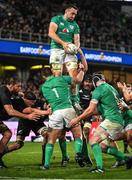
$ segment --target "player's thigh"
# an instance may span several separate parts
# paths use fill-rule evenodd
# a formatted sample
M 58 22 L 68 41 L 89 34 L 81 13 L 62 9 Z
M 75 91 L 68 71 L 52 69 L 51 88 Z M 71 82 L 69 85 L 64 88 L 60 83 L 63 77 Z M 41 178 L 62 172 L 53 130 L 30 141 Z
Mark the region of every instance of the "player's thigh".
M 65 140 L 66 139 L 65 134 L 66 136 L 66 131 L 67 130 L 63 129 L 59 137 L 60 140 Z
M 31 129 L 37 137 L 38 134 L 39 135 L 41 135 L 45 137 L 47 133 L 48 129 L 44 123 L 40 120 L 41 121 L 36 121 L 38 122 L 34 121 L 34 123 L 32 125 Z
M 109 135 L 109 137 L 110 135 L 113 140 L 119 132 L 120 133 L 121 133 L 123 129 L 123 126 L 121 124 L 113 122 L 107 119 L 106 119 L 102 122 L 101 123 L 99 126 L 106 130 Z
M 64 60 L 66 55 L 64 50 L 62 49 L 51 49 L 50 62 L 50 64 L 63 64 L 64 62 Z
M 55 143 L 57 138 L 59 138 L 62 132 L 62 129 L 55 129 L 49 128 L 48 133 L 48 143 L 50 144 L 54 144 Z
M 115 141 L 126 140 L 127 138 L 127 134 L 124 130 L 121 132 L 116 134 L 114 138 Z
M 10 137 L 11 135 L 12 134 L 10 130 L 7 126 L 8 125 L 4 124 L 1 120 L 0 122 L 0 134 L 5 135 L 6 135 L 8 132 Z
M 69 128 L 69 124 L 71 120 L 77 116 L 75 109 L 72 107 L 70 108 L 69 108 L 61 110 L 63 117 L 65 125 L 65 127 Z
M 91 123 L 89 122 L 85 122 L 87 123 L 84 123 L 83 129 L 83 133 L 88 137 L 90 131 L 91 125 Z
M 65 127 L 69 128 L 69 124 L 71 120 L 77 116 L 76 114 L 76 110 L 75 112 L 74 108 L 68 108 L 64 110 L 62 110 L 63 114 L 64 124 L 65 122 Z M 76 126 L 71 129 L 71 130 L 73 134 L 74 138 L 81 137 L 82 136 L 82 132 L 80 124 L 77 124 Z
M 29 135 L 31 128 L 31 123 L 27 122 L 29 120 L 20 120 L 18 124 L 17 132 L 17 136 L 29 136 Z
M 78 124 L 74 127 L 72 127 L 71 131 L 73 135 L 74 138 L 82 138 L 82 129 L 80 124 Z
M 67 54 L 64 61 L 66 67 L 68 72 L 69 72 L 70 76 L 76 76 L 77 74 L 77 69 L 78 67 L 77 60 L 78 62 L 77 57 L 76 55 Z
M 127 141 L 132 141 L 132 129 L 128 129 L 130 130 L 127 130 L 126 134 L 127 136 Z
M 92 136 L 89 140 L 89 141 L 91 145 L 96 143 L 100 143 L 107 138 L 109 134 L 108 134 L 106 130 L 99 126 L 95 129 L 95 130 Z
M 63 129 L 64 125 L 63 120 L 63 116 L 62 112 L 64 111 L 61 110 L 57 110 L 55 111 L 49 116 L 49 120 L 48 125 L 51 129 Z

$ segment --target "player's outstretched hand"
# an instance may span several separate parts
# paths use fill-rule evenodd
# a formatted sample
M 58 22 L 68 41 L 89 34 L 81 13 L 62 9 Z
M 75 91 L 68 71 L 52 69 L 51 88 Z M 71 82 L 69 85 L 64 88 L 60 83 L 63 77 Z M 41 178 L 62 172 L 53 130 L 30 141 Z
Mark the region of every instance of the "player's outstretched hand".
M 79 69 L 84 71 L 84 65 L 81 63 L 79 63 Z
M 52 114 L 52 110 L 53 109 L 49 108 L 47 110 L 47 115 L 51 115 Z
M 122 90 L 123 91 L 127 90 L 127 87 L 125 83 L 117 82 L 117 84 L 118 88 Z
M 27 118 L 28 120 L 32 120 L 36 121 L 40 119 L 40 115 L 38 113 L 34 112 L 29 114 L 28 113 Z
M 76 123 L 77 125 L 79 121 L 78 118 L 76 118 L 72 119 L 69 123 L 69 126 L 72 127 L 76 125 Z

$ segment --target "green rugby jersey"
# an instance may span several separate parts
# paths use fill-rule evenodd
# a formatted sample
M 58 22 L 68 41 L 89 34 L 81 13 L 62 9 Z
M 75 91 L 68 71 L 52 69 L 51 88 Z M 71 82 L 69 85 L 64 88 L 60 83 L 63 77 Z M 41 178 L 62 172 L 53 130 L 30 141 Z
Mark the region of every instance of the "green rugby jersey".
M 46 99 L 50 105 L 52 109 L 52 111 L 68 108 L 71 108 L 72 106 L 72 104 L 70 96 L 70 92 L 69 85 L 71 84 L 72 80 L 73 79 L 69 76 L 60 76 L 58 77 L 50 76 L 45 82 L 42 86 L 41 88 L 43 95 Z
M 118 107 L 117 102 L 118 104 L 119 99 L 119 95 L 115 88 L 114 88 L 110 85 L 107 83 L 103 83 L 97 87 L 92 93 L 92 100 L 96 100 L 98 103 L 100 107 L 102 114 L 105 119 L 108 119 L 113 122 L 118 123 L 122 125 L 124 124 L 124 123 L 121 111 Z
M 126 110 L 128 111 L 123 112 L 124 126 L 125 127 L 130 124 L 132 124 L 132 110 Z
M 80 34 L 80 30 L 78 24 L 77 25 L 76 21 L 69 21 L 64 19 L 63 15 L 60 15 L 52 17 L 51 22 L 53 22 L 57 24 L 58 26 L 56 33 L 63 41 L 68 42 L 73 42 L 74 34 Z M 52 39 L 51 42 L 51 48 L 61 48 L 63 47 Z

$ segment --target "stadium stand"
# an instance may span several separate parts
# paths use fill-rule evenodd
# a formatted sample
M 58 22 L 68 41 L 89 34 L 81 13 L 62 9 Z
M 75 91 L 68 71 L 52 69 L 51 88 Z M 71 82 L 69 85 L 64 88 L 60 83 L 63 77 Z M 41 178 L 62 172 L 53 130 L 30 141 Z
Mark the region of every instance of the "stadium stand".
M 117 51 L 125 53 L 128 52 L 132 52 L 132 38 L 131 40 L 132 32 L 131 33 L 132 26 L 132 22 L 131 17 L 126 16 L 126 14 L 121 11 L 121 3 L 115 2 L 111 2 L 103 0 L 102 1 L 94 0 L 96 1 L 88 0 L 90 1 L 81 0 L 81 1 L 77 0 L 75 1 L 80 10 L 77 19 L 79 25 L 81 30 L 81 46 L 96 49 L 100 49 L 113 51 Z M 23 0 L 19 1 L 15 0 L 8 0 L 6 1 L 2 0 L 0 4 L 0 12 L 1 16 L 0 21 L 1 26 L 0 31 L 0 37 L 8 39 L 17 39 L 25 41 L 29 41 L 38 42 L 48 43 L 49 39 L 47 34 L 49 22 L 51 17 L 57 14 L 60 12 L 60 4 L 62 4 L 62 8 L 66 3 L 66 1 L 58 0 L 57 1 L 53 0 L 48 1 L 44 0 L 35 0 L 27 1 Z

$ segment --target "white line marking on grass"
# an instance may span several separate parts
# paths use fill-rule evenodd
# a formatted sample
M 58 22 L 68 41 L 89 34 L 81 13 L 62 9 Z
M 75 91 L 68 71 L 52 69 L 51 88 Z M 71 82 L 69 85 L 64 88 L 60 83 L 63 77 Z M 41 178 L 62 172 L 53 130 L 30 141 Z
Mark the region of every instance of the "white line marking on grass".
M 17 152 L 17 154 L 41 154 L 41 152 Z M 54 151 L 54 153 L 57 153 L 61 151 L 59 151 Z

